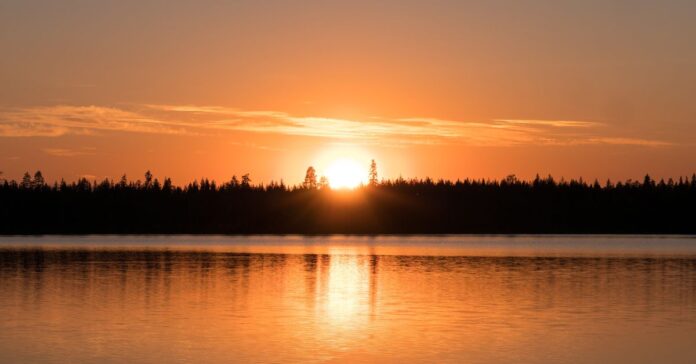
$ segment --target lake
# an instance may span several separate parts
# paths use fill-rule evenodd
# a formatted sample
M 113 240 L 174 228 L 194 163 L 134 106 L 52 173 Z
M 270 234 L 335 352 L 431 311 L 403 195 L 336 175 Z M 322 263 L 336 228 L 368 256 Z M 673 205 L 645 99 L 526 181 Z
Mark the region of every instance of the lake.
M 312 236 L 70 236 L 14 237 L 0 237 L 0 363 L 12 363 L 544 363 L 696 363 L 696 237 L 690 236 Z

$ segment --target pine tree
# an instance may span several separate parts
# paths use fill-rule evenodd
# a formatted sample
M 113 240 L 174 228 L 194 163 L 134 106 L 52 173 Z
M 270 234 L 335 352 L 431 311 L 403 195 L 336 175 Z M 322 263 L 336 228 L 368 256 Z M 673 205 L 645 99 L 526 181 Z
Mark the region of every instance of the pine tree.
M 42 171 L 36 171 L 36 173 L 34 173 L 34 179 L 31 181 L 32 187 L 36 188 L 40 188 L 44 186 L 46 183 L 41 172 Z
M 172 182 L 170 178 L 165 178 L 163 185 L 162 190 L 168 192 L 172 190 Z
M 236 175 L 233 175 L 229 183 L 229 184 L 231 188 L 235 188 L 239 187 L 240 183 Z
M 643 185 L 644 188 L 648 188 L 656 186 L 655 185 L 655 183 L 647 173 L 644 178 Z
M 376 161 L 372 158 L 369 171 L 369 185 L 372 186 L 376 186 L 378 183 L 378 177 Z
M 251 179 L 249 174 L 248 173 L 244 175 L 243 174 L 242 179 L 241 186 L 245 188 L 249 188 L 251 185 Z
M 36 171 L 32 182 L 34 188 L 40 188 L 44 187 L 45 183 L 45 180 L 40 171 Z
M 152 187 L 153 175 L 149 169 L 145 174 L 145 178 L 144 187 L 147 189 L 151 187 Z
M 28 172 L 24 172 L 26 173 L 23 175 L 22 181 L 20 186 L 23 188 L 28 189 L 32 187 L 32 180 L 30 175 Z
M 316 172 L 314 168 L 315 167 L 309 166 L 306 172 L 305 179 L 303 183 L 303 187 L 307 189 L 316 189 L 317 187 L 317 181 Z

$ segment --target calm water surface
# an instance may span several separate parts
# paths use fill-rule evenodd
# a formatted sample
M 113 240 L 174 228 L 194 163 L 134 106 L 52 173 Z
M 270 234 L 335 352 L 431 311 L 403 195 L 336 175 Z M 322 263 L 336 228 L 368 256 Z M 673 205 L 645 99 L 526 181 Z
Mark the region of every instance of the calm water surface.
M 535 236 L 507 237 L 452 236 L 448 237 L 136 237 L 0 237 L 0 363 L 13 363 L 401 363 L 696 363 L 696 237 Z

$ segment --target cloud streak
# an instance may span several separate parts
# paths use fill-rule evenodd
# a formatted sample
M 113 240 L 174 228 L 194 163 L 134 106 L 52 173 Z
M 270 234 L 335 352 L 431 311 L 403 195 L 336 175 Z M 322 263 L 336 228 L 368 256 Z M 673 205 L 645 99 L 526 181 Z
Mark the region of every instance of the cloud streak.
M 0 109 L 0 136 L 18 137 L 37 136 L 59 136 L 67 134 L 92 134 L 98 131 L 116 131 L 165 134 L 181 134 L 186 132 L 178 122 L 159 120 L 137 112 L 110 107 L 92 106 L 75 106 L 57 105 L 59 106 Z
M 262 110 L 245 110 L 216 106 L 170 105 L 140 105 L 118 108 L 113 107 L 56 105 L 30 108 L 0 108 L 0 137 L 55 137 L 69 134 L 88 135 L 109 132 L 149 133 L 175 135 L 205 135 L 234 132 L 268 133 L 361 141 L 368 143 L 410 144 L 456 144 L 482 146 L 547 145 L 563 146 L 584 145 L 626 145 L 646 147 L 669 146 L 671 142 L 631 137 L 614 130 L 606 124 L 592 121 L 564 120 L 498 119 L 488 121 L 463 121 L 432 118 L 388 118 L 374 117 L 363 120 L 291 115 L 285 112 Z M 62 154 L 54 150 L 53 155 Z
M 59 157 L 73 157 L 87 155 L 94 155 L 94 149 L 92 148 L 73 149 L 63 148 L 45 148 L 41 150 L 47 154 L 52 156 Z

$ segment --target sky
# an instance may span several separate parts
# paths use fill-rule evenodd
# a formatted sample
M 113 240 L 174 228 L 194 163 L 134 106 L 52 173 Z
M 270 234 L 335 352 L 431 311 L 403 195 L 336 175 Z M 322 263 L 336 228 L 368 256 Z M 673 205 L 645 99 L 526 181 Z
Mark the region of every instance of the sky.
M 675 177 L 696 173 L 696 21 L 696 1 L 628 1 L 437 1 L 258 1 L 66 1 L 0 0 L 0 170 L 5 178 L 19 179 L 25 171 L 41 170 L 48 181 L 63 179 L 141 178 L 148 168 L 158 177 L 169 176 L 179 185 L 204 177 L 222 181 L 250 172 L 253 182 L 300 182 L 309 164 L 322 174 L 334 160 L 347 158 L 369 167 L 370 159 L 376 160 L 380 177 L 484 178 L 499 179 L 511 174 L 530 179 L 537 174 L 591 180 Z

